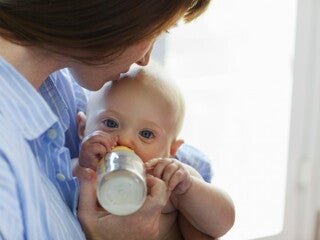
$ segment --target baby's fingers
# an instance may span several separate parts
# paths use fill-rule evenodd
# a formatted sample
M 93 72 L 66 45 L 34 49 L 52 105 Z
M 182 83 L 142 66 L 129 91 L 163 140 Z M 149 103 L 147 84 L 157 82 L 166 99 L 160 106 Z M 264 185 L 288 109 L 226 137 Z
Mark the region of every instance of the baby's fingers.
M 167 185 L 169 191 L 172 191 L 183 179 L 185 175 L 183 170 L 182 170 L 180 165 L 176 162 L 172 162 L 166 166 L 163 172 L 162 177 L 163 181 L 165 181 Z
M 164 179 L 163 178 L 163 174 L 167 166 L 173 162 L 174 160 L 175 159 L 167 158 L 154 158 L 145 163 L 145 165 L 147 169 L 147 171 L 153 175 L 154 176 L 158 178 Z
M 169 191 L 174 191 L 180 194 L 186 191 L 186 190 L 190 185 L 190 174 L 186 168 L 185 169 L 184 165 L 175 159 L 171 158 L 155 158 L 157 159 L 152 159 L 146 163 L 146 165 L 148 172 L 152 174 L 154 176 L 161 179 L 165 182 L 167 186 Z
M 113 149 L 112 148 L 116 146 L 117 145 L 118 137 L 119 136 L 113 136 L 108 133 L 101 131 L 97 130 L 99 131 L 95 131 L 88 135 L 82 140 L 82 144 L 86 143 L 84 142 L 88 142 L 91 144 L 100 144 L 105 147 L 106 151 L 109 152 Z
M 181 194 L 185 193 L 190 186 L 191 184 L 191 177 L 189 173 L 183 169 L 181 168 L 177 168 L 175 172 L 172 175 L 171 173 L 171 178 L 164 181 L 167 183 L 168 189 L 169 191 L 173 191 L 177 194 Z

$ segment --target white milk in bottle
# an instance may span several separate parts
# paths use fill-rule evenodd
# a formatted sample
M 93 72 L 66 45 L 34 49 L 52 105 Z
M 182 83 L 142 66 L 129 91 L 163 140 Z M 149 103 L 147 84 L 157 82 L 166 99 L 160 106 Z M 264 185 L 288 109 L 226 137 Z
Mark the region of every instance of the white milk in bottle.
M 145 200 L 147 192 L 146 181 L 146 175 L 143 161 L 134 153 L 134 151 L 126 147 L 121 146 L 117 146 L 100 161 L 97 171 L 98 175 L 97 188 L 97 195 L 100 205 L 109 212 L 116 215 L 128 215 L 133 213 L 139 209 L 143 204 Z

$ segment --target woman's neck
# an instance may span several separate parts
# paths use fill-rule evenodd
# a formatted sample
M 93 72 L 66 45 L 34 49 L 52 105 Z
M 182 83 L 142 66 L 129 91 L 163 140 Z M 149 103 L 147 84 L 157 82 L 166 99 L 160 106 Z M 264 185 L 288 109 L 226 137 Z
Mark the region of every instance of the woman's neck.
M 62 62 L 57 60 L 57 58 L 52 56 L 53 54 L 48 53 L 34 47 L 18 45 L 0 37 L 0 56 L 8 62 L 19 72 L 25 77 L 34 88 L 38 89 L 47 77 L 53 72 L 64 67 L 60 66 Z

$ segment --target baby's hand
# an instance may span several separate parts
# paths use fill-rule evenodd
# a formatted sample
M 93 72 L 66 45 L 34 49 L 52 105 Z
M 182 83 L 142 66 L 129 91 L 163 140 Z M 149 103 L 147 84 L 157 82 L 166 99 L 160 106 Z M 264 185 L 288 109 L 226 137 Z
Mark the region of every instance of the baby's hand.
M 117 145 L 118 138 L 117 136 L 113 136 L 105 132 L 101 131 L 94 131 L 94 132 L 88 135 L 82 140 L 80 152 L 79 157 L 79 164 L 80 166 L 93 169 L 95 171 L 97 167 L 99 160 L 100 160 Z
M 184 164 L 173 158 L 155 158 L 145 163 L 148 172 L 154 176 L 159 178 L 166 182 L 169 191 L 171 191 L 175 194 L 183 194 L 190 188 L 191 184 L 191 177 L 190 173 L 188 169 Z

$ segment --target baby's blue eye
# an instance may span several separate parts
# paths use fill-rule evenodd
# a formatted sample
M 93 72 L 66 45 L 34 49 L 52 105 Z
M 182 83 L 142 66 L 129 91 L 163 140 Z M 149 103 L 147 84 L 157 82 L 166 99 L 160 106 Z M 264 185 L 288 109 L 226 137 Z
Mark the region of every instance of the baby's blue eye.
M 148 130 L 143 130 L 139 132 L 140 136 L 142 136 L 144 138 L 150 139 L 154 137 L 154 133 L 152 131 Z
M 111 119 L 106 119 L 108 120 L 104 120 L 103 122 L 107 127 L 112 128 L 118 128 L 119 126 L 119 125 L 116 121 Z

